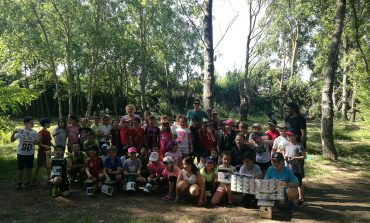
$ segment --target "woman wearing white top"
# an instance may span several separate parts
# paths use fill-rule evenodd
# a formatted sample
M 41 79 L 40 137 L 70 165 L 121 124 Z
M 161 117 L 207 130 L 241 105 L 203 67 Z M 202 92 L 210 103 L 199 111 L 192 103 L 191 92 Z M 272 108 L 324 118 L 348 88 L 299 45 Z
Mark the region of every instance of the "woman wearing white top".
M 176 203 L 180 202 L 180 200 L 188 191 L 192 197 L 198 197 L 198 206 L 201 206 L 203 203 L 203 199 L 205 190 L 205 186 L 202 178 L 197 168 L 190 157 L 189 157 L 182 159 L 183 169 L 179 175 L 177 180 L 176 191 L 176 196 L 175 201 Z

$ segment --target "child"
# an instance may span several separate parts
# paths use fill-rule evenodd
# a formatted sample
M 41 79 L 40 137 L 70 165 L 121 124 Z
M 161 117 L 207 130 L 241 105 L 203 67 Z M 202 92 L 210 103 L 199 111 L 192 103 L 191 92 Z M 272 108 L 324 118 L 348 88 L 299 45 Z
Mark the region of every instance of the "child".
M 263 174 L 259 166 L 255 164 L 254 165 L 255 155 L 254 153 L 248 153 L 248 152 L 243 155 L 243 166 L 240 168 L 239 173 L 242 174 L 249 175 L 254 179 L 261 179 Z M 243 197 L 242 202 L 245 206 L 249 206 L 256 207 L 257 203 L 257 201 L 254 194 L 245 194 Z
M 206 149 L 203 147 L 202 146 L 202 141 L 206 140 L 205 139 L 203 134 L 201 134 L 205 131 L 202 131 L 202 126 L 200 125 L 200 121 L 198 117 L 194 116 L 192 119 L 192 123 L 189 129 L 191 133 L 192 144 L 194 147 L 193 155 L 196 157 L 198 163 L 199 163 L 203 154 L 206 153 Z
M 245 139 L 250 139 L 249 138 L 250 132 L 248 130 L 248 124 L 246 122 L 242 121 L 239 125 L 240 133 L 242 133 Z M 249 142 L 246 140 L 245 143 Z
M 172 135 L 170 127 L 169 122 L 165 122 L 163 123 L 162 124 L 162 128 L 160 134 L 160 151 L 159 156 L 160 154 L 160 160 L 162 160 L 166 152 L 168 144 L 172 139 Z
M 159 127 L 162 132 L 163 123 L 168 122 L 169 123 L 169 117 L 167 115 L 163 115 L 161 116 L 160 117 L 160 126 Z M 168 124 L 169 125 L 170 127 L 170 124 Z M 171 127 L 170 128 L 171 130 Z
M 147 178 L 149 175 L 148 168 L 147 170 L 147 165 L 149 161 L 149 155 L 147 149 L 144 147 L 143 146 L 140 150 L 140 152 L 137 158 L 140 160 L 142 168 L 141 171 L 141 175 L 145 178 Z
M 71 157 L 72 165 L 71 170 L 69 173 L 72 178 L 75 181 L 73 182 L 77 182 L 82 179 L 83 179 L 83 176 L 85 176 L 85 167 L 84 165 L 87 158 L 87 157 L 86 153 L 80 150 L 80 145 L 78 144 L 73 144 L 72 148 L 73 152 L 72 151 Z
M 149 119 L 148 125 L 146 126 L 144 131 L 145 139 L 145 145 L 148 150 L 149 153 L 151 153 L 153 147 L 159 145 L 160 134 L 160 130 L 159 129 L 156 125 L 156 121 L 155 116 L 150 116 Z
M 264 134 L 262 132 L 262 128 L 261 124 L 257 123 L 254 123 L 252 126 L 252 133 L 257 132 L 260 136 L 264 136 Z M 252 142 L 250 142 L 252 139 L 252 134 L 249 134 L 249 138 L 248 140 L 250 144 Z
M 286 133 L 287 132 L 289 127 L 290 127 L 289 123 L 283 122 L 284 123 L 280 123 L 277 126 L 279 130 L 280 136 L 277 137 L 274 141 L 272 148 L 272 153 L 277 152 L 279 152 L 283 154 L 284 156 L 284 149 L 288 141 Z
M 87 139 L 83 144 L 83 151 L 88 152 L 89 152 L 88 149 L 88 147 L 92 145 L 97 145 L 95 146 L 99 147 L 98 143 L 97 143 L 94 131 L 92 131 L 88 133 Z
M 33 177 L 32 184 L 35 185 L 36 183 L 36 179 L 41 168 L 42 167 L 44 167 L 46 171 L 47 180 L 51 179 L 50 178 L 50 170 L 51 169 L 46 166 L 46 151 L 51 151 L 51 147 L 53 146 L 51 135 L 48 129 L 50 126 L 51 121 L 49 119 L 45 118 L 40 121 L 40 126 L 41 124 L 42 128 L 39 132 L 39 145 L 37 159 L 37 166 Z
M 117 151 L 116 147 L 112 146 L 110 146 L 107 148 L 108 154 L 108 158 L 105 160 L 104 165 L 104 174 L 108 180 L 113 181 L 117 181 L 119 186 L 120 185 L 122 184 L 122 165 L 121 161 L 119 157 L 117 157 Z
M 98 114 L 94 114 L 94 122 L 92 126 L 91 127 L 92 131 L 97 135 L 99 131 L 100 123 L 100 115 Z
M 94 145 L 91 145 L 87 148 L 89 152 L 89 156 L 86 160 L 85 163 L 86 173 L 88 180 L 95 184 L 95 186 L 99 189 L 100 189 L 105 178 L 105 176 L 103 172 L 103 164 L 101 159 L 97 156 L 97 152 L 99 148 L 97 145 L 93 144 Z
M 202 206 L 204 197 L 205 190 L 205 186 L 202 178 L 198 170 L 193 161 L 190 157 L 187 157 L 182 160 L 183 168 L 179 175 L 178 176 L 176 187 L 176 194 L 175 203 L 179 203 L 185 194 L 190 194 L 190 196 L 197 198 L 197 202 L 198 206 Z
M 145 178 L 141 176 L 141 169 L 142 165 L 140 161 L 136 156 L 137 152 L 136 148 L 132 147 L 130 147 L 129 149 L 128 147 L 129 158 L 125 160 L 123 164 L 124 176 L 132 177 L 135 176 L 136 180 L 136 182 L 143 184 L 146 182 Z
M 221 182 L 218 187 L 215 193 L 212 198 L 211 203 L 212 205 L 216 205 L 220 203 L 225 195 L 227 195 L 228 205 L 228 207 L 233 207 L 233 195 L 231 191 L 231 184 Z M 228 172 L 234 173 L 235 171 L 235 166 L 234 168 L 231 164 L 230 166 L 231 157 L 229 152 L 227 151 L 226 151 L 222 153 L 221 158 L 222 164 L 217 167 L 220 168 L 225 168 L 231 170 Z M 216 182 L 218 181 L 216 176 Z
M 17 174 L 17 178 L 18 182 L 16 186 L 16 190 L 18 191 L 21 189 L 24 172 L 25 167 L 26 169 L 26 181 L 25 185 L 27 189 L 31 189 L 31 181 L 33 164 L 34 156 L 34 145 L 38 143 L 39 139 L 39 135 L 36 131 L 32 129 L 34 126 L 34 118 L 26 116 L 23 120 L 24 125 L 24 129 L 16 130 L 12 133 L 10 141 L 13 142 L 19 138 L 19 143 L 17 153 L 17 165 L 18 169 Z
M 226 119 L 228 120 L 224 121 L 225 128 L 224 132 L 225 138 L 225 142 L 226 150 L 229 151 L 231 150 L 231 148 L 235 147 L 235 142 L 234 140 L 236 136 L 236 133 L 234 129 L 233 128 L 234 123 L 232 119 Z
M 169 193 L 168 193 L 161 199 L 164 201 L 173 201 L 175 198 L 175 192 L 177 177 L 180 174 L 181 170 L 178 166 L 175 166 L 173 160 L 170 156 L 166 156 L 163 160 L 163 164 L 165 168 L 164 168 L 162 172 L 162 176 L 163 180 L 167 180 L 168 181 L 169 189 Z
M 113 120 L 112 123 L 112 128 L 110 132 L 111 140 L 111 145 L 116 147 L 117 151 L 117 156 L 121 157 L 124 154 L 120 139 L 120 133 L 119 124 L 118 120 Z
M 140 127 L 140 121 L 141 121 L 139 117 L 135 117 L 133 121 L 133 126 L 130 131 L 129 138 L 129 144 L 131 147 L 140 148 L 144 146 L 144 129 Z
M 57 126 L 58 127 L 54 128 L 52 133 L 54 140 L 54 145 L 58 145 L 63 146 L 64 150 L 65 150 L 66 144 L 66 139 L 67 135 L 66 130 L 67 122 L 65 118 L 60 118 L 58 121 Z M 64 155 L 64 152 L 63 153 Z
M 267 135 L 268 140 L 275 140 L 280 134 L 278 130 L 276 128 L 277 123 L 276 120 L 272 119 L 267 122 L 268 126 L 268 131 L 265 132 L 266 137 Z
M 103 144 L 100 148 L 100 153 L 98 153 L 100 158 L 101 159 L 103 164 L 104 164 L 106 160 L 109 156 L 108 155 L 108 150 L 107 150 L 109 146 L 109 145 L 105 143 L 106 144 Z
M 182 116 L 179 119 L 179 125 L 177 129 L 175 130 L 177 138 L 176 139 L 179 145 L 179 151 L 184 155 L 189 155 L 189 154 L 193 153 L 193 149 L 192 138 L 190 130 L 187 127 L 187 121 L 186 117 Z
M 297 178 L 299 182 L 298 193 L 299 198 L 298 199 L 298 206 L 303 206 L 304 202 L 303 190 L 302 179 L 302 170 L 301 161 L 302 161 L 306 158 L 306 154 L 303 145 L 297 142 L 297 137 L 299 134 L 298 130 L 294 129 L 288 129 L 290 130 L 286 133 L 288 136 L 289 143 L 285 146 L 285 153 L 284 157 L 286 162 L 285 164 L 288 168 L 292 170 L 294 174 Z
M 218 152 L 216 148 L 213 148 L 211 152 L 211 155 L 215 165 L 218 165 L 219 163 L 219 159 Z
M 121 120 L 121 121 L 120 136 L 121 145 L 124 151 L 126 150 L 129 145 L 130 141 L 130 134 L 129 121 L 127 120 Z
M 207 196 L 212 197 L 213 192 L 214 194 L 216 183 L 216 181 L 215 181 L 217 173 L 217 168 L 216 170 L 215 165 L 212 156 L 209 156 L 205 158 L 205 166 L 200 169 L 200 173 L 205 183 L 205 189 L 206 193 L 203 195 Z
M 81 121 L 81 125 L 82 125 L 79 131 L 79 143 L 82 148 L 83 144 L 87 139 L 89 132 L 93 131 L 92 130 L 89 126 L 89 122 L 87 118 L 83 118 Z
M 68 145 L 68 152 L 72 152 L 72 145 L 76 143 L 78 143 L 80 125 L 78 124 L 79 120 L 78 119 L 75 115 L 71 115 L 68 119 L 69 124 L 66 129 L 68 141 L 67 147 Z
M 160 177 L 163 170 L 164 169 L 164 165 L 159 161 L 159 156 L 158 152 L 152 152 L 149 157 L 149 161 L 150 161 L 147 165 L 148 173 L 149 171 L 149 176 L 147 179 L 150 184 L 150 186 L 156 185 L 160 185 L 161 184 Z M 151 188 L 147 187 L 146 187 L 144 191 L 144 192 L 149 193 Z
M 109 123 L 109 116 L 107 115 L 105 115 L 102 120 L 102 125 L 99 126 L 98 133 L 98 139 L 100 148 L 103 144 L 108 144 L 109 146 L 110 136 L 110 132 L 112 128 L 112 127 Z
M 269 144 L 264 142 L 264 141 L 262 138 L 260 133 L 256 131 L 256 132 L 251 133 L 251 139 L 250 144 L 251 142 L 251 146 L 256 153 L 256 161 L 259 166 L 263 172 L 264 173 L 266 173 L 267 169 L 271 166 L 271 154 L 269 148 Z
M 174 140 L 172 140 L 168 143 L 167 148 L 167 153 L 166 151 L 165 156 L 170 156 L 173 160 L 174 165 L 176 166 L 180 166 L 180 163 L 182 159 L 182 154 L 179 150 L 178 152 L 178 145 L 176 141 Z
M 69 180 L 68 182 L 67 172 L 70 172 L 71 168 L 71 162 L 69 159 L 63 158 L 63 153 L 64 151 L 62 146 L 56 145 L 54 151 L 54 158 L 50 160 L 50 151 L 47 151 L 46 158 L 46 165 L 50 170 L 51 168 L 51 178 L 50 182 L 53 184 L 52 196 L 55 197 L 62 195 L 63 197 L 67 197 L 70 193 Z

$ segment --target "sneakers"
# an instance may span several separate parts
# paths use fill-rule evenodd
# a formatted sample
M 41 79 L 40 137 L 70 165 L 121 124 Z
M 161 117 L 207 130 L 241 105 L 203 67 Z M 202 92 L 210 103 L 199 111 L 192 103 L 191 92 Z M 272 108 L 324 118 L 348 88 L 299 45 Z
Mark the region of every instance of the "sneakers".
M 20 191 L 22 187 L 22 183 L 18 183 L 16 186 L 15 190 L 18 191 Z
M 299 199 L 298 202 L 298 207 L 304 207 L 304 200 L 303 199 Z
M 162 199 L 164 201 L 172 201 L 176 198 L 171 194 L 169 193 L 165 195 Z
M 288 210 L 289 212 L 293 212 L 295 210 L 295 206 L 294 203 L 290 202 L 288 205 Z
M 144 188 L 143 190 L 145 193 L 149 193 L 150 192 L 152 188 L 152 184 L 148 183 L 147 183 Z

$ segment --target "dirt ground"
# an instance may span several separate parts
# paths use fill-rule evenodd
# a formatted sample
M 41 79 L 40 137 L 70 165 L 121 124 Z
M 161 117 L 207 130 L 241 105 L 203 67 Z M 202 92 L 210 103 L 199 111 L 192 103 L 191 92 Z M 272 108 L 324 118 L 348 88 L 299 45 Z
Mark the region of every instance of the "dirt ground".
M 0 222 L 96 222 L 100 223 L 113 222 L 212 222 L 273 222 L 277 221 L 300 222 L 370 222 L 370 179 L 363 178 L 361 166 L 344 168 L 336 164 L 329 164 L 324 166 L 325 170 L 331 173 L 320 179 L 320 176 L 305 180 L 305 187 L 307 207 L 299 208 L 291 214 L 286 211 L 286 206 L 280 206 L 273 211 L 273 220 L 260 220 L 258 209 L 248 209 L 240 207 L 230 208 L 216 208 L 210 209 L 200 208 L 187 204 L 175 205 L 171 203 L 161 201 L 159 196 L 147 196 L 143 194 L 130 195 L 120 192 L 111 197 L 99 194 L 92 198 L 86 197 L 79 186 L 74 184 L 71 198 L 50 198 L 50 188 L 46 185 L 39 185 L 30 191 L 24 190 L 16 192 L 11 185 L 0 185 Z

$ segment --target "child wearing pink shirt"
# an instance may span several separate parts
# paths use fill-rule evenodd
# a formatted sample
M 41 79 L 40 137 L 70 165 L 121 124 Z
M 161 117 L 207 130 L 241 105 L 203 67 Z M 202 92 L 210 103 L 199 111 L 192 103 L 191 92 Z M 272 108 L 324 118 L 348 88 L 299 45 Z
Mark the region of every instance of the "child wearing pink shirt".
M 149 193 L 153 185 L 157 185 L 157 186 L 161 184 L 160 179 L 161 174 L 164 168 L 165 168 L 163 164 L 160 162 L 159 161 L 159 156 L 158 152 L 152 152 L 149 157 L 149 161 L 150 161 L 147 165 L 148 173 L 149 171 L 149 176 L 147 179 L 147 183 L 144 189 L 144 192 Z
M 178 145 L 176 141 L 174 140 L 172 140 L 168 143 L 167 148 L 167 153 L 166 151 L 165 156 L 169 156 L 172 158 L 174 166 L 180 166 L 181 164 L 182 157 L 182 153 L 178 150 Z
M 181 171 L 182 170 L 178 167 L 174 165 L 173 160 L 170 156 L 166 156 L 163 160 L 163 164 L 165 168 L 163 170 L 161 179 L 166 182 L 168 182 L 169 190 L 169 192 L 161 199 L 164 201 L 173 201 L 175 198 L 175 190 L 177 178 Z
M 162 124 L 162 128 L 160 134 L 160 154 L 159 152 L 160 158 L 158 159 L 163 160 L 164 157 L 167 149 L 168 144 L 172 139 L 172 135 L 170 127 L 169 122 L 163 122 Z

